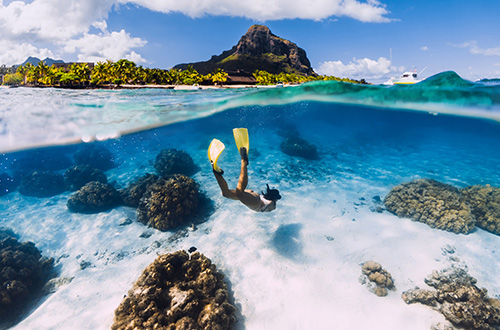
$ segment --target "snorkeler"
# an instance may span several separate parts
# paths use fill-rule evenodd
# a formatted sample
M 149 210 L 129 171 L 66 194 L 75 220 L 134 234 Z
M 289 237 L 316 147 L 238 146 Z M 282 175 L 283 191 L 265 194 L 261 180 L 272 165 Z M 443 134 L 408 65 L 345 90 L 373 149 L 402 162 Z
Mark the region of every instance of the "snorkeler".
M 217 166 L 217 159 L 225 148 L 224 144 L 217 139 L 213 139 L 208 150 L 208 156 L 213 168 L 213 172 L 220 188 L 223 196 L 229 199 L 238 200 L 252 210 L 258 212 L 269 212 L 276 209 L 276 203 L 281 197 L 277 189 L 271 189 L 266 185 L 267 188 L 266 193 L 259 194 L 249 189 L 246 189 L 248 182 L 248 172 L 247 174 L 249 142 L 247 128 L 235 128 L 233 131 L 236 144 L 241 156 L 241 171 L 236 189 L 229 189 L 226 181 L 223 177 L 224 172 L 221 168 Z

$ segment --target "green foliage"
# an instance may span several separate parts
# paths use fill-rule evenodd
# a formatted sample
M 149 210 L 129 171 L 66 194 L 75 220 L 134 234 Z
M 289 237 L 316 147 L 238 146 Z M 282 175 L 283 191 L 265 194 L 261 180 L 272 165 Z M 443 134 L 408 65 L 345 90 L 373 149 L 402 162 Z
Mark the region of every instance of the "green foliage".
M 221 85 L 227 82 L 228 74 L 223 69 L 217 68 L 212 74 L 201 75 L 190 65 L 186 70 L 172 69 L 168 70 L 144 68 L 127 59 L 122 59 L 116 62 L 110 61 L 96 63 L 92 70 L 86 63 L 74 63 L 69 69 L 58 68 L 54 66 L 48 67 L 45 63 L 41 62 L 36 66 L 29 63 L 18 67 L 15 73 L 13 68 L 0 67 L 0 72 L 14 74 L 17 82 L 21 76 L 21 83 L 24 79 L 28 84 L 37 85 L 60 86 L 72 86 L 89 85 L 100 86 L 110 84 L 120 85 L 125 84 L 179 84 L 192 85 L 210 81 L 214 84 Z M 363 80 L 359 81 L 331 76 L 325 76 L 315 75 L 305 76 L 289 72 L 282 72 L 278 74 L 272 74 L 263 70 L 256 70 L 253 74 L 259 85 L 271 85 L 279 82 L 286 83 L 300 83 L 319 80 L 331 80 L 355 83 L 367 83 Z M 272 54 L 263 54 L 268 62 L 282 62 L 287 55 L 279 56 Z M 233 58 L 227 57 L 227 61 L 236 59 L 237 55 Z
M 4 78 L 4 84 L 7 85 L 18 85 L 22 83 L 24 79 L 24 76 L 18 73 L 8 73 L 10 74 L 6 74 Z

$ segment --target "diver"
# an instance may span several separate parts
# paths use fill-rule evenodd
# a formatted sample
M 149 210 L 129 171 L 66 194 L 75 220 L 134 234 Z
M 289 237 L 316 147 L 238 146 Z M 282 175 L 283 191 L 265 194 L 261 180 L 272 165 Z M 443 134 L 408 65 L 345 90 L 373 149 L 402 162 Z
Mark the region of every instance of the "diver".
M 223 196 L 229 199 L 238 200 L 252 210 L 258 212 L 269 212 L 276 209 L 276 203 L 281 197 L 277 189 L 271 189 L 266 184 L 266 192 L 259 194 L 249 189 L 246 189 L 248 182 L 248 177 L 247 168 L 249 163 L 248 159 L 249 141 L 247 128 L 235 128 L 233 130 L 235 141 L 241 157 L 241 171 L 236 189 L 229 189 L 226 181 L 223 177 L 224 172 L 221 168 L 217 166 L 217 159 L 225 148 L 224 144 L 219 140 L 213 138 L 208 150 L 208 156 L 212 166 L 213 172 L 220 188 Z

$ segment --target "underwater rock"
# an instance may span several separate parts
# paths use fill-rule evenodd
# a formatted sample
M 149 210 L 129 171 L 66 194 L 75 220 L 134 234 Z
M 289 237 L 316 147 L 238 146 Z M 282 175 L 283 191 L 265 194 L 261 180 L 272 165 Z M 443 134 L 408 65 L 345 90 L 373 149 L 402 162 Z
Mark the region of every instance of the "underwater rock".
M 476 219 L 476 226 L 500 236 L 500 188 L 493 187 L 489 185 L 481 186 L 481 184 L 460 189 L 461 192 L 465 197 L 471 208 L 472 212 Z
M 400 217 L 410 218 L 413 220 L 425 223 L 433 228 L 445 230 L 456 233 L 461 233 L 466 234 L 472 231 L 475 226 L 475 218 L 469 206 L 457 188 L 431 179 L 419 179 L 393 187 L 384 200 L 385 207 L 388 211 L 395 214 Z
M 173 174 L 183 174 L 187 176 L 194 174 L 198 170 L 192 159 L 190 155 L 184 151 L 180 150 L 172 149 L 163 149 L 157 156 L 154 165 L 155 168 L 163 178 Z
M 16 180 L 11 177 L 6 173 L 0 173 L 0 197 L 9 193 L 13 191 L 17 188 L 18 184 Z
M 97 145 L 87 145 L 75 153 L 74 158 L 76 165 L 89 165 L 95 168 L 105 171 L 115 167 L 115 163 L 114 158 L 111 152 L 105 148 L 101 146 Z
M 281 151 L 287 155 L 295 157 L 299 157 L 310 160 L 315 160 L 319 159 L 316 146 L 299 137 L 287 137 L 280 145 Z
M 114 323 L 110 329 L 117 330 L 150 329 L 232 329 L 236 321 L 235 312 L 235 307 L 229 303 L 229 293 L 226 285 L 223 281 L 223 276 L 211 262 L 208 258 L 198 252 L 193 253 L 190 257 L 186 251 L 178 251 L 173 253 L 162 255 L 146 268 L 127 295 L 115 311 Z
M 0 230 L 0 328 L 4 328 L 4 322 L 10 323 L 15 321 L 36 299 L 39 295 L 44 285 L 52 274 L 54 260 L 52 258 L 48 259 L 42 257 L 40 252 L 32 242 L 27 242 L 21 243 L 8 231 Z
M 50 172 L 37 172 L 35 171 L 28 175 L 23 176 L 19 188 L 19 192 L 24 195 L 28 196 L 41 197 L 49 197 L 57 195 L 65 191 L 66 187 L 63 176 L 62 175 Z
M 477 281 L 464 270 L 459 268 L 451 267 L 440 272 L 434 271 L 424 282 L 437 290 L 434 291 L 419 289 L 409 290 L 402 293 L 402 299 L 408 304 L 416 303 L 418 302 L 432 307 L 444 315 L 446 319 L 455 326 L 467 329 L 500 329 L 500 300 L 487 297 L 487 290 L 484 288 L 479 288 L 475 285 Z
M 96 213 L 105 211 L 121 204 L 121 196 L 111 184 L 96 182 L 87 183 L 87 184 L 71 195 L 67 202 L 67 206 L 70 211 L 78 213 Z
M 89 182 L 95 181 L 103 183 L 107 183 L 107 178 L 104 172 L 101 170 L 88 165 L 77 165 L 65 170 L 64 177 L 66 182 L 70 189 L 74 191 L 79 189 Z
M 158 176 L 151 174 L 147 174 L 130 184 L 129 184 L 127 188 L 120 191 L 123 201 L 125 205 L 138 208 L 139 202 L 147 190 L 150 185 L 156 182 L 159 178 Z
M 384 269 L 382 267 L 380 264 L 374 261 L 370 260 L 362 264 L 362 275 L 359 281 L 363 284 L 367 284 L 369 291 L 381 297 L 388 295 L 388 290 L 396 290 L 391 274 Z
M 140 202 L 137 211 L 137 216 L 139 221 L 156 229 L 163 231 L 179 226 L 192 218 L 198 212 L 201 198 L 198 185 L 194 180 L 184 175 L 177 174 L 169 177 L 160 179 L 156 182 L 148 187 L 146 192 Z

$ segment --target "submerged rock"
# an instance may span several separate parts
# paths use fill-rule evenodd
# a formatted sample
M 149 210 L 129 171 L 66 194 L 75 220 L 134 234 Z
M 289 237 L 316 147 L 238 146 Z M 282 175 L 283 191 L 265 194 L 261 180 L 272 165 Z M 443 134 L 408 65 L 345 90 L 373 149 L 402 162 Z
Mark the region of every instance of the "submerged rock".
M 76 165 L 88 165 L 101 170 L 105 171 L 115 167 L 115 163 L 114 158 L 111 152 L 107 149 L 102 146 L 98 145 L 87 145 L 75 153 L 74 158 Z
M 138 207 L 140 200 L 146 192 L 148 187 L 152 184 L 156 182 L 159 178 L 158 176 L 151 174 L 147 174 L 145 175 L 129 185 L 126 189 L 121 190 L 120 193 L 125 204 L 125 205 L 133 207 Z
M 115 311 L 114 322 L 111 329 L 115 330 L 150 329 L 232 329 L 236 321 L 235 312 L 235 307 L 229 303 L 229 294 L 222 275 L 207 257 L 195 251 L 191 256 L 186 251 L 178 251 L 174 253 L 159 256 L 152 264 L 147 267 L 119 306 Z
M 70 197 L 67 202 L 67 206 L 72 212 L 81 213 L 96 213 L 105 211 L 117 206 L 121 203 L 121 196 L 111 184 L 96 182 L 90 182 L 84 186 Z
M 50 172 L 37 172 L 35 171 L 28 175 L 23 176 L 19 188 L 19 192 L 24 195 L 28 196 L 41 197 L 49 197 L 57 195 L 65 191 L 66 187 L 63 176 L 62 175 Z
M 387 295 L 389 290 L 396 290 L 391 274 L 384 269 L 382 267 L 380 264 L 374 261 L 370 260 L 362 264 L 362 276 L 360 279 L 362 284 L 367 284 L 369 291 L 381 297 Z
M 93 167 L 89 165 L 77 165 L 70 168 L 65 171 L 64 176 L 66 182 L 70 189 L 74 191 L 79 189 L 89 182 L 95 181 L 103 183 L 107 183 L 107 177 L 103 171 Z
M 160 179 L 148 187 L 146 192 L 140 202 L 137 212 L 138 220 L 143 223 L 162 231 L 165 231 L 183 224 L 189 220 L 199 211 L 201 198 L 198 185 L 194 180 L 186 176 L 177 174 L 169 177 Z
M 15 321 L 38 297 L 44 285 L 50 277 L 52 273 L 54 260 L 52 258 L 48 259 L 42 257 L 40 252 L 32 242 L 27 242 L 21 243 L 8 231 L 0 229 L 0 328 L 4 328 L 5 324 Z
M 290 156 L 299 157 L 310 160 L 315 160 L 319 159 L 316 146 L 299 137 L 287 137 L 280 145 L 282 152 Z
M 162 177 L 166 177 L 170 175 L 177 174 L 183 174 L 189 176 L 197 172 L 197 168 L 192 159 L 190 155 L 184 151 L 180 150 L 172 149 L 165 149 L 160 152 L 157 156 L 154 165 L 155 168 Z
M 487 290 L 476 286 L 476 279 L 467 274 L 466 270 L 455 268 L 450 268 L 440 272 L 435 271 L 425 280 L 426 284 L 434 288 L 434 291 L 419 289 L 409 290 L 402 293 L 402 298 L 407 304 L 420 303 L 430 306 L 442 313 L 448 321 L 449 321 L 455 326 L 467 329 L 477 329 L 492 330 L 500 328 L 500 300 L 487 297 Z
M 419 179 L 399 185 L 393 188 L 384 200 L 385 207 L 390 212 L 395 214 L 400 217 L 410 218 L 413 220 L 425 223 L 431 227 L 457 233 L 467 234 L 474 229 L 476 221 L 469 205 L 461 194 L 457 188 L 431 179 Z
M 469 204 L 476 219 L 476 225 L 481 228 L 497 235 L 500 235 L 500 188 L 493 187 L 489 185 L 482 186 L 480 185 L 475 185 L 460 190 Z

